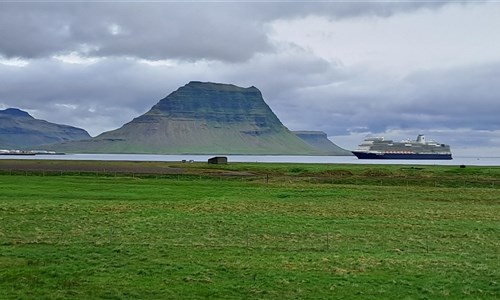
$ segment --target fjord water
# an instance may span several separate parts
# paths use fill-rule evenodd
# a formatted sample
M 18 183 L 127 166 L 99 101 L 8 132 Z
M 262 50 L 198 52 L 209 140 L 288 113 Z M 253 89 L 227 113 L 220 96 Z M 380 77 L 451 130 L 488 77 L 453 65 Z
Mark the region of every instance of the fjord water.
M 251 162 L 274 163 L 314 163 L 337 164 L 388 164 L 397 165 L 401 164 L 410 165 L 463 165 L 486 166 L 500 166 L 500 157 L 455 157 L 451 160 L 371 160 L 367 159 L 361 160 L 353 156 L 297 156 L 263 155 L 222 155 L 228 157 L 228 162 Z M 106 161 L 110 160 L 115 161 L 162 161 L 175 162 L 186 161 L 205 162 L 211 157 L 217 155 L 159 155 L 137 154 L 67 154 L 65 155 L 50 155 L 22 156 L 13 155 L 3 156 L 0 155 L 0 159 L 10 159 L 61 160 L 97 160 Z

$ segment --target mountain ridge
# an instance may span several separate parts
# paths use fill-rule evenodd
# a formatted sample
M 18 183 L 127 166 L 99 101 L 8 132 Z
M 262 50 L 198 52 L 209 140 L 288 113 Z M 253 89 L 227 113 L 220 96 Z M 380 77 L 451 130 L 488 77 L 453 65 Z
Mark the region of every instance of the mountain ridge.
M 43 145 L 66 141 L 91 138 L 88 132 L 83 129 L 67 125 L 53 123 L 35 118 L 25 111 L 17 108 L 8 108 L 4 110 L 0 110 L 0 148 L 7 149 L 32 149 Z
M 353 155 L 351 151 L 342 148 L 337 145 L 330 140 L 325 132 L 319 131 L 292 131 L 295 135 L 303 140 L 310 145 L 325 152 L 327 155 L 342 156 L 351 156 Z
M 260 90 L 253 86 L 245 88 L 230 84 L 191 81 L 157 102 L 150 110 L 117 129 L 103 133 L 89 140 L 63 143 L 53 146 L 56 151 L 91 153 L 139 153 L 162 154 L 226 154 L 327 155 L 324 151 L 313 147 L 299 138 L 284 126 L 264 100 Z

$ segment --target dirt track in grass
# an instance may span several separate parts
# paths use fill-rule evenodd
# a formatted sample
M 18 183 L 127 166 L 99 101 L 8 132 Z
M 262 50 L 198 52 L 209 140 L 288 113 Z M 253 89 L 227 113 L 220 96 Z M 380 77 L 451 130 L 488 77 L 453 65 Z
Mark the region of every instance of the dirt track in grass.
M 199 162 L 195 163 L 167 162 L 129 161 L 90 161 L 54 160 L 12 160 L 0 160 L 0 171 L 7 172 L 20 172 L 24 171 L 35 172 L 89 172 L 131 174 L 184 174 L 225 175 L 250 176 L 255 174 L 249 172 L 245 172 L 211 168 L 206 168 L 208 164 Z
M 155 174 L 182 174 L 185 170 L 179 167 L 173 167 L 167 163 L 155 162 L 140 162 L 118 161 L 87 161 L 45 160 L 0 160 L 0 170 L 5 171 L 39 171 L 56 172 L 60 171 L 65 172 L 105 172 Z

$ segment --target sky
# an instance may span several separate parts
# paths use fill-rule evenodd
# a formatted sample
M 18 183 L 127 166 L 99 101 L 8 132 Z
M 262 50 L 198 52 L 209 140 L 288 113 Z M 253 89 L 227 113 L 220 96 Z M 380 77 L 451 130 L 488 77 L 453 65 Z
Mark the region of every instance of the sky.
M 395 140 L 414 138 L 421 133 L 442 143 L 450 144 L 455 156 L 500 156 L 500 13 L 500 1 L 196 1 L 0 1 L 0 109 L 16 107 L 27 111 L 36 118 L 86 129 L 93 136 L 119 127 L 147 111 L 161 99 L 190 81 L 207 81 L 259 88 L 271 109 L 290 130 L 317 130 L 326 132 L 330 139 L 342 148 L 353 149 L 367 136 L 381 136 Z

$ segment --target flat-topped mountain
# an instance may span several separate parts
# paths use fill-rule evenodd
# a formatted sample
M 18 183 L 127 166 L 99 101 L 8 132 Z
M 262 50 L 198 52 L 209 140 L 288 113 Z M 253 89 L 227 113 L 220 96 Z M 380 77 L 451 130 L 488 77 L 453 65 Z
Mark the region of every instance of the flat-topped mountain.
M 43 144 L 47 144 L 73 140 L 85 139 L 89 139 L 90 135 L 86 131 L 82 129 L 70 126 L 51 123 L 44 120 L 36 119 L 26 112 L 15 108 L 9 108 L 5 110 L 0 110 L 0 149 L 31 149 L 39 146 Z
M 325 153 L 326 155 L 330 155 L 347 156 L 353 155 L 351 151 L 342 148 L 338 146 L 328 139 L 327 134 L 321 131 L 293 131 L 293 133 L 307 143 L 315 148 L 319 149 Z
M 193 81 L 173 92 L 155 105 L 147 112 L 118 129 L 104 133 L 90 140 L 58 144 L 54 150 L 62 151 L 92 153 L 147 153 L 170 154 L 280 154 L 325 155 L 323 151 L 313 147 L 299 138 L 285 127 L 264 101 L 261 92 L 255 87 L 244 88 L 228 84 L 197 82 Z

